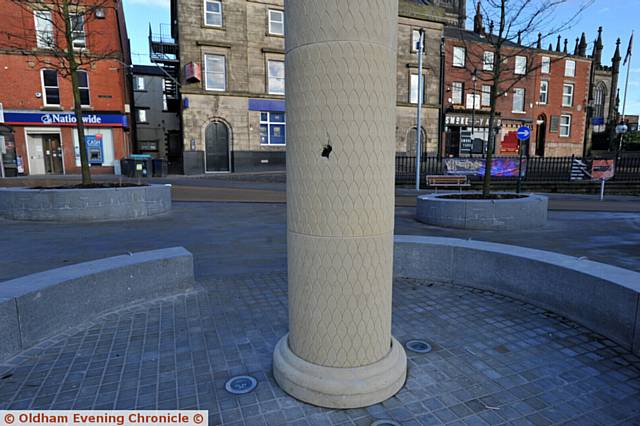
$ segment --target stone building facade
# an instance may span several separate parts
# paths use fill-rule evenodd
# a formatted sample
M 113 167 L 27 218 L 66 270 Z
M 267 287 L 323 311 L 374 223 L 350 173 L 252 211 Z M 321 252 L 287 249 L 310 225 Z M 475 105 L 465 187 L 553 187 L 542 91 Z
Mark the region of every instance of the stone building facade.
M 173 0 L 172 5 L 173 34 L 179 47 L 185 173 L 269 170 L 284 168 L 286 144 L 286 120 L 284 86 L 284 0 Z M 445 25 L 464 25 L 466 0 L 437 0 L 426 3 L 419 0 L 399 0 L 396 146 L 399 153 L 415 153 L 415 131 L 417 78 L 417 54 L 412 46 L 419 28 L 426 32 L 425 69 L 425 104 L 422 112 L 426 142 L 424 151 L 435 154 L 438 145 L 440 100 L 441 41 Z

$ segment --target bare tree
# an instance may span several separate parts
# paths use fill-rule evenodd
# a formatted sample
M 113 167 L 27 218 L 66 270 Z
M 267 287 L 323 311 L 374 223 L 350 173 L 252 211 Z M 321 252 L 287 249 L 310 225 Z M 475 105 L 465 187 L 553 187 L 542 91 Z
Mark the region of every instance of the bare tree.
M 36 31 L 32 31 L 19 19 L 8 19 L 0 33 L 5 40 L 3 44 L 10 53 L 20 54 L 31 57 L 42 66 L 57 71 L 62 78 L 70 80 L 73 94 L 73 105 L 77 129 L 83 186 L 92 184 L 85 140 L 85 126 L 83 121 L 82 98 L 80 87 L 81 71 L 87 71 L 103 60 L 115 60 L 124 64 L 121 52 L 117 50 L 111 50 L 101 37 L 112 37 L 114 33 L 100 32 L 93 28 L 90 34 L 92 43 L 91 49 L 87 49 L 87 27 L 93 27 L 92 22 L 102 18 L 116 8 L 116 0 L 7 0 L 18 11 L 16 18 L 21 15 L 31 16 L 31 22 L 35 22 Z
M 549 39 L 570 28 L 576 23 L 580 16 L 595 0 L 577 0 L 580 4 L 576 6 L 576 13 L 569 19 L 559 23 L 554 19 L 559 7 L 569 3 L 575 5 L 576 1 L 568 0 L 483 0 L 474 0 L 475 9 L 481 11 L 482 21 L 474 24 L 480 26 L 482 49 L 473 48 L 472 42 L 479 43 L 470 33 L 460 30 L 460 38 L 464 43 L 468 58 L 465 62 L 465 67 L 481 81 L 485 81 L 491 84 L 490 99 L 489 132 L 482 194 L 484 198 L 490 196 L 491 182 L 491 172 L 496 133 L 496 105 L 499 98 L 512 90 L 520 82 L 538 70 L 541 65 L 533 61 L 534 56 Z M 568 56 L 567 41 L 562 50 L 559 37 L 556 51 L 561 53 L 554 56 L 551 62 L 559 61 Z M 525 63 L 516 63 L 516 57 L 527 58 Z M 486 57 L 484 52 L 489 52 L 493 55 Z M 489 59 L 490 66 L 484 66 Z M 477 70 L 484 71 L 477 74 Z M 474 92 L 474 104 L 476 99 Z

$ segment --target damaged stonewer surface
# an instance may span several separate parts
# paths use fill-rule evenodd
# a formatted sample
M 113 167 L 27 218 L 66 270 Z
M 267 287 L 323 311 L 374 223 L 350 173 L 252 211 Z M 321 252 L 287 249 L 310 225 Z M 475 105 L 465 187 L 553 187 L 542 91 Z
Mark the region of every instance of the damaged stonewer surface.
M 391 301 L 393 257 L 396 59 L 397 0 L 355 1 L 333 0 L 286 0 L 286 74 L 288 147 L 287 152 L 289 332 L 278 344 L 274 353 L 274 376 L 284 391 L 299 399 L 322 407 L 349 408 L 371 405 L 391 397 L 403 386 L 406 375 L 406 356 L 402 347 L 391 335 Z

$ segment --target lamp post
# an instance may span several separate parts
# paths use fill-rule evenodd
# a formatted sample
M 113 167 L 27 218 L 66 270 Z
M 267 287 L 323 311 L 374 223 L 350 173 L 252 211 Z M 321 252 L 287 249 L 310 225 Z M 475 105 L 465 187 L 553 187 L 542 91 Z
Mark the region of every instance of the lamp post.
M 623 146 L 623 139 L 628 130 L 628 128 L 627 124 L 623 121 L 622 121 L 615 127 L 615 131 L 618 136 L 619 134 L 619 142 L 616 159 L 619 160 L 620 158 Z
M 416 47 L 418 58 L 418 86 L 417 107 L 416 130 L 416 191 L 420 191 L 421 152 L 421 112 L 423 100 L 423 78 L 422 71 L 423 65 L 424 37 L 425 33 L 423 29 L 420 28 L 418 45 Z
M 477 72 L 477 68 L 474 68 L 473 72 L 472 73 L 473 89 L 472 100 L 473 104 L 472 107 L 472 125 L 471 134 L 472 146 L 470 154 L 470 156 L 472 156 L 473 150 L 473 143 L 475 140 L 475 121 L 476 99 L 476 90 Z

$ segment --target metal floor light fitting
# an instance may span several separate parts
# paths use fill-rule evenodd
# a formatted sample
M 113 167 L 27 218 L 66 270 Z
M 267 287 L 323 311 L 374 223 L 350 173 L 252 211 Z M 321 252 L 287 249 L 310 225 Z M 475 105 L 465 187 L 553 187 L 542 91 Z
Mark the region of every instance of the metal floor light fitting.
M 250 376 L 236 376 L 228 380 L 225 384 L 225 388 L 229 393 L 237 395 L 245 394 L 250 392 L 254 390 L 257 386 L 257 381 L 254 377 Z
M 410 351 L 416 353 L 423 354 L 428 353 L 432 351 L 432 346 L 427 342 L 423 340 L 410 340 L 405 343 L 405 348 Z

